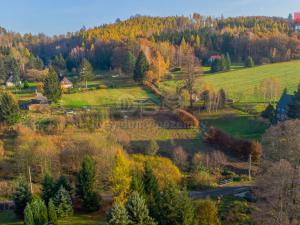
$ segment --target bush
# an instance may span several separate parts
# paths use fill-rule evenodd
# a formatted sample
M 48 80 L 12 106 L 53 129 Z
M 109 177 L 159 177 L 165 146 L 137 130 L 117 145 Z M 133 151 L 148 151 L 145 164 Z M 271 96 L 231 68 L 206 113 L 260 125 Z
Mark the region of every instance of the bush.
M 190 188 L 194 189 L 198 189 L 203 190 L 217 186 L 217 182 L 216 177 L 215 177 L 208 172 L 206 171 L 197 171 L 193 172 L 188 180 L 188 184 Z
M 169 80 L 173 80 L 174 79 L 174 75 L 170 73 L 169 73 L 165 75 L 165 79 Z
M 143 81 L 143 85 L 146 87 L 157 96 L 160 97 L 162 97 L 162 94 L 158 88 L 150 82 L 148 81 Z
M 262 148 L 260 144 L 254 141 L 244 140 L 238 139 L 228 135 L 222 131 L 214 128 L 210 128 L 208 132 L 205 135 L 205 139 L 209 144 L 217 146 L 220 150 L 225 151 L 236 156 L 246 160 L 249 158 L 249 155 L 253 155 L 252 156 L 253 161 L 258 161 L 260 158 L 262 154 Z
M 158 144 L 155 140 L 151 140 L 147 145 L 145 149 L 145 154 L 151 156 L 155 156 L 157 153 L 159 149 L 159 145 Z
M 77 127 L 81 129 L 86 129 L 93 130 L 101 128 L 102 125 L 109 120 L 109 114 L 107 110 L 100 110 L 102 111 L 98 111 L 86 112 L 78 114 L 73 117 L 74 122 Z
M 64 117 L 58 117 L 54 118 L 47 118 L 40 121 L 38 121 L 37 125 L 37 129 L 41 132 L 49 135 L 60 134 L 64 131 L 66 125 L 66 121 L 65 121 Z
M 188 112 L 182 109 L 177 109 L 176 112 L 177 115 L 182 122 L 186 125 L 191 128 L 198 128 L 199 126 L 199 122 L 197 118 L 195 116 Z

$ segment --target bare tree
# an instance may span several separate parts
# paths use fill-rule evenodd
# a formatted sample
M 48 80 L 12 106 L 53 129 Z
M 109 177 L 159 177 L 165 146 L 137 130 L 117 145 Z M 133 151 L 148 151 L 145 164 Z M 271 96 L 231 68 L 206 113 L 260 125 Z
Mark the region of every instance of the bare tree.
M 173 160 L 176 165 L 181 169 L 183 170 L 185 169 L 187 164 L 188 156 L 187 154 L 181 146 L 177 147 L 176 147 L 173 152 Z
M 258 208 L 254 214 L 254 219 L 258 224 L 271 225 L 295 225 L 300 223 L 300 187 L 299 183 L 300 175 L 300 170 L 299 166 L 295 169 L 289 162 L 285 160 L 284 160 L 266 165 L 265 170 L 262 175 L 257 178 L 257 186 L 256 195 L 258 198 L 257 206 Z

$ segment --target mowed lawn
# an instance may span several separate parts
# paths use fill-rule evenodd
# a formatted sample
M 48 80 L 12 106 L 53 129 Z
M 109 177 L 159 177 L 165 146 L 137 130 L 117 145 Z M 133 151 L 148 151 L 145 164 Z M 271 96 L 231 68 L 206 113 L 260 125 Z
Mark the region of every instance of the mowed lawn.
M 72 108 L 72 107 L 97 106 L 112 106 L 126 103 L 135 104 L 139 100 L 147 99 L 151 99 L 155 101 L 159 100 L 151 93 L 139 86 L 133 86 L 135 87 L 117 88 L 110 88 L 91 91 L 75 93 L 76 94 L 64 94 L 61 102 L 63 106 Z
M 98 215 L 78 214 L 75 215 L 67 218 L 66 218 L 59 220 L 59 224 L 62 225 L 104 225 L 105 223 L 102 217 L 103 216 Z M 21 220 L 17 219 L 13 211 L 2 211 L 4 212 L 0 212 L 0 225 L 22 225 L 24 224 Z
M 200 89 L 206 84 L 207 84 L 216 90 L 223 88 L 229 98 L 241 100 L 239 101 L 243 102 L 259 102 L 263 101 L 262 97 L 259 93 L 259 88 L 262 81 L 267 78 L 275 78 L 280 81 L 281 89 L 288 88 L 288 91 L 292 93 L 295 91 L 297 86 L 300 82 L 300 60 L 296 61 L 265 65 L 247 69 L 241 69 L 229 72 L 220 73 L 204 75 L 196 80 L 196 86 Z M 160 87 L 165 90 L 173 92 L 176 90 L 176 85 L 181 81 L 168 81 L 161 83 Z

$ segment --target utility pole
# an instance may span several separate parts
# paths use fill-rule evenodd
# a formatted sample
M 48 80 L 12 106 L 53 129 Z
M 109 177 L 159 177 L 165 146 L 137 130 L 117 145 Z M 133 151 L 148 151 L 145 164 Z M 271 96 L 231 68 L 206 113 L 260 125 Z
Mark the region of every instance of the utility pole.
M 31 173 L 31 169 L 29 165 L 28 170 L 28 171 L 30 186 L 30 191 L 32 195 L 33 193 L 32 180 Z
M 252 156 L 250 153 L 249 158 L 249 171 L 248 169 L 249 180 L 253 179 L 252 178 L 251 176 L 252 164 Z

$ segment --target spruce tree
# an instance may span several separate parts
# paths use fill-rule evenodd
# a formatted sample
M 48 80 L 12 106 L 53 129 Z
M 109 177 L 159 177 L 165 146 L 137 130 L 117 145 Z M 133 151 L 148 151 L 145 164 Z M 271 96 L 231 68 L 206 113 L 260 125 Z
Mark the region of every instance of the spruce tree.
M 44 177 L 42 184 L 42 192 L 41 196 L 43 200 L 44 200 L 47 205 L 49 201 L 49 200 L 54 197 L 54 196 L 56 192 L 55 188 L 55 184 L 53 178 L 47 173 Z
M 293 119 L 300 119 L 300 85 L 299 83 L 297 91 L 295 92 L 291 102 L 288 107 L 288 117 L 292 118 Z
M 231 69 L 231 59 L 229 53 L 226 53 L 225 62 L 226 68 L 225 69 L 226 71 L 230 71 Z
M 24 210 L 28 203 L 30 203 L 32 196 L 31 191 L 30 193 L 28 186 L 28 182 L 24 179 L 26 178 L 21 178 L 19 181 L 17 186 L 16 191 L 13 196 L 13 198 L 15 205 L 15 212 L 21 219 L 23 216 Z
M 195 216 L 193 206 L 191 201 L 186 191 L 181 192 L 175 185 L 169 185 L 161 192 L 158 204 L 158 209 L 159 215 L 158 220 L 159 224 L 164 225 L 175 224 L 194 225 L 194 220 Z
M 67 191 L 62 187 L 58 190 L 58 191 L 53 199 L 53 202 L 56 208 L 57 216 L 60 218 L 69 216 L 73 214 L 72 202 L 71 197 Z
M 61 98 L 62 94 L 62 92 L 58 75 L 57 74 L 53 68 L 54 67 L 50 67 L 48 73 L 48 74 L 43 83 L 44 95 L 51 101 L 56 103 Z
M 123 205 L 119 204 L 114 204 L 112 208 L 110 210 L 106 219 L 107 223 L 107 225 L 129 225 L 130 223 L 126 209 Z
M 261 114 L 262 117 L 269 120 L 271 123 L 275 123 L 276 121 L 276 112 L 274 106 L 271 104 L 269 104 L 266 108 Z
M 138 193 L 134 192 L 130 197 L 128 200 L 128 201 L 125 206 L 127 211 L 130 222 L 129 224 L 136 225 L 152 225 L 156 224 L 153 219 L 149 216 L 149 212 L 145 201 Z
M 0 99 L 0 123 L 5 123 L 9 125 L 13 125 L 19 122 L 21 116 L 20 115 L 20 111 L 19 106 L 15 98 L 11 94 L 4 92 L 6 93 L 1 94 Z
M 136 82 L 141 81 L 144 79 L 146 73 L 149 69 L 149 64 L 147 59 L 143 51 L 140 52 L 135 65 L 134 74 L 134 79 Z
M 33 212 L 34 224 L 37 225 L 44 225 L 48 223 L 48 213 L 47 208 L 44 202 L 41 198 L 36 198 L 31 202 L 30 206 L 31 204 L 32 214 Z
M 77 194 L 81 199 L 83 208 L 88 211 L 96 211 L 98 210 L 100 205 L 99 201 L 99 197 L 95 191 L 95 177 L 96 175 L 95 162 L 91 157 L 87 156 L 83 159 L 83 160 L 79 174 L 77 176 L 77 182 L 76 186 L 77 190 Z
M 150 214 L 153 218 L 157 218 L 158 217 L 157 204 L 159 196 L 159 188 L 157 180 L 153 173 L 152 167 L 150 163 L 149 162 L 145 162 L 144 169 L 143 181 L 144 185 L 144 191 L 146 199 L 147 204 L 150 212 Z
M 79 81 L 84 81 L 85 83 L 85 88 L 88 88 L 87 82 L 92 79 L 93 79 L 94 75 L 93 70 L 93 68 L 89 61 L 87 59 L 83 59 L 83 60 L 80 67 Z
M 122 64 L 123 69 L 122 67 L 122 69 L 127 73 L 132 73 L 134 70 L 135 65 L 136 61 L 136 59 L 134 55 L 129 51 L 128 50 L 125 54 L 123 63 Z
M 131 189 L 132 192 L 136 192 L 140 194 L 140 196 L 144 196 L 144 188 L 143 177 L 140 173 L 136 172 L 134 172 L 132 176 L 130 189 Z
M 250 56 L 246 59 L 245 63 L 245 67 L 250 67 L 248 68 L 254 67 L 254 62 L 252 57 Z
M 35 225 L 33 215 L 30 204 L 27 204 L 27 205 L 24 211 L 24 225 Z
M 48 205 L 48 209 L 49 223 L 52 225 L 58 225 L 58 221 L 56 209 L 52 199 L 50 199 Z
M 72 187 L 67 177 L 62 175 L 62 176 L 59 177 L 59 178 L 55 184 L 55 192 L 56 192 L 61 188 L 59 187 L 64 187 L 69 193 L 71 197 L 72 195 Z

